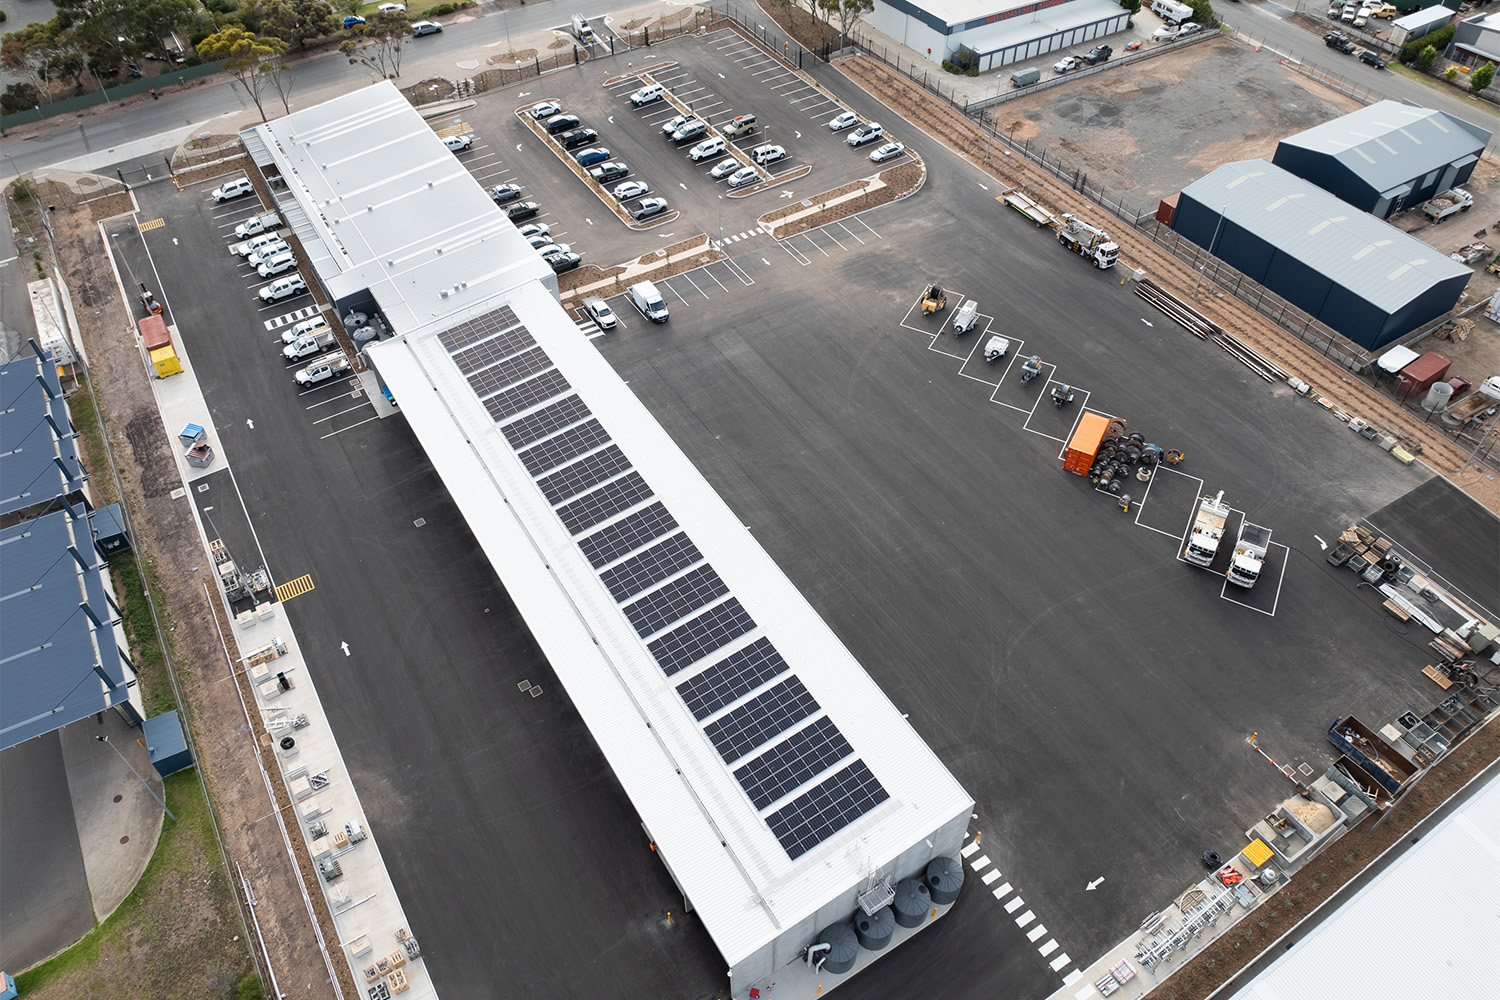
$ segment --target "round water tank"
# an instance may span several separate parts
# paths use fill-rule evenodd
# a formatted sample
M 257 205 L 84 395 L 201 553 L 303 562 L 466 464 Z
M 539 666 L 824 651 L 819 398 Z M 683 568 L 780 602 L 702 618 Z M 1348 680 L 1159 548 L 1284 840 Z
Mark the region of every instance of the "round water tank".
M 853 967 L 858 953 L 858 940 L 852 927 L 848 923 L 833 924 L 824 929 L 818 938 L 818 944 L 827 944 L 832 947 L 822 954 L 826 956 L 822 968 L 826 971 L 839 974 L 847 972 Z
M 1442 412 L 1445 408 L 1454 391 L 1453 386 L 1446 382 L 1436 382 L 1430 387 L 1422 405 L 1424 409 L 1433 412 Z
M 926 919 L 932 908 L 932 900 L 926 884 L 918 879 L 906 879 L 897 883 L 892 905 L 896 922 L 903 927 L 910 928 L 918 926 Z
M 895 918 L 890 906 L 884 906 L 869 916 L 860 911 L 855 914 L 854 927 L 857 938 L 861 946 L 871 951 L 883 950 L 890 943 L 895 927 Z
M 940 905 L 944 905 L 954 902 L 958 897 L 964 881 L 963 865 L 957 859 L 945 856 L 941 856 L 932 860 L 927 867 L 925 880 L 933 902 Z

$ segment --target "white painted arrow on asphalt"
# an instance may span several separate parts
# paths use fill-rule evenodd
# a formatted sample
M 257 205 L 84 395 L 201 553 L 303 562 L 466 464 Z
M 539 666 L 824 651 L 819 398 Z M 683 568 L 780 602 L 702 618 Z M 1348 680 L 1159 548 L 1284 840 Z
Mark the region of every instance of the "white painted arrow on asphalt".
M 769 261 L 762 257 L 762 261 L 765 266 L 771 266 Z
M 795 136 L 795 138 L 800 139 L 802 138 L 800 131 L 798 131 L 794 130 Z
M 586 223 L 592 226 L 593 224 L 591 219 L 590 218 L 586 218 Z
M 1328 546 L 1326 542 L 1314 533 L 1314 538 L 1318 541 L 1321 550 L 1326 550 Z
M 786 191 L 781 193 L 780 198 L 791 198 L 795 192 L 792 191 Z
M 686 187 L 685 183 L 679 182 L 679 186 L 684 190 L 686 190 Z
M 1087 883 L 1086 891 L 1094 891 L 1098 885 L 1105 881 L 1104 877 L 1100 877 Z
M 990 189 L 985 185 L 981 183 L 979 185 L 983 190 L 987 191 Z
M 522 144 L 518 143 L 516 147 L 517 151 L 520 151 L 522 148 Z
M 175 246 L 179 245 L 179 243 L 178 239 L 174 237 L 172 240 L 173 245 Z
M 725 75 L 722 73 L 718 73 L 719 78 L 721 79 L 725 79 Z
M 1154 329 L 1154 324 L 1147 320 L 1142 317 L 1142 322 L 1149 327 L 1153 327 Z
M 346 657 L 350 656 L 350 649 L 348 644 L 345 640 L 345 642 L 341 642 L 341 648 L 343 652 Z
M 516 96 L 519 98 L 523 98 L 527 96 L 530 96 L 531 92 L 521 92 Z
M 247 427 L 252 430 L 254 429 L 254 424 L 252 419 L 247 418 L 246 421 Z
M 613 124 L 614 122 L 614 116 L 610 115 L 612 116 L 608 116 L 608 123 Z

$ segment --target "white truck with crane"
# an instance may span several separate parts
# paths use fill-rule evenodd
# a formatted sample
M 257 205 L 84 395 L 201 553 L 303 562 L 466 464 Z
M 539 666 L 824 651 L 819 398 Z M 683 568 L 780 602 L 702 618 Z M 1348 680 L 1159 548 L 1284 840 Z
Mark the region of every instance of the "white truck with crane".
M 1225 575 L 1230 582 L 1245 588 L 1251 588 L 1259 578 L 1269 546 L 1272 530 L 1247 521 L 1243 522 L 1229 567 Z
M 1220 491 L 1215 497 L 1202 496 L 1183 554 L 1184 561 L 1206 569 L 1212 564 L 1223 536 L 1225 524 L 1231 510 L 1223 500 L 1224 492 Z
M 1102 270 L 1114 266 L 1119 254 L 1119 246 L 1112 241 L 1106 232 L 1083 221 L 1071 213 L 1065 213 L 1061 216 L 1057 231 L 1060 244 L 1091 261 L 1093 266 Z

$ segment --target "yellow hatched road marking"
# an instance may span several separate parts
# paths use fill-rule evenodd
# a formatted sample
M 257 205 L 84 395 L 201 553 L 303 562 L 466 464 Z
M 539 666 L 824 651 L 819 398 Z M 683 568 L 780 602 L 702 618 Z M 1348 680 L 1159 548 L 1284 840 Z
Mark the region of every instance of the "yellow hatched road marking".
M 296 579 L 283 584 L 276 587 L 276 594 L 278 601 L 284 602 L 313 590 L 315 586 L 310 575 L 305 575 Z
M 164 218 L 159 218 L 144 222 L 138 224 L 138 232 L 144 232 L 163 227 L 166 224 Z

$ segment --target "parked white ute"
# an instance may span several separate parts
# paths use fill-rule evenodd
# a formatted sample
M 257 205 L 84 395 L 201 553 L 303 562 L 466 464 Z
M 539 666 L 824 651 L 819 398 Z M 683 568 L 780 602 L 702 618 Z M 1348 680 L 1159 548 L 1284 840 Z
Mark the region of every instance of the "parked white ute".
M 258 292 L 259 298 L 266 303 L 272 303 L 307 292 L 307 286 L 305 281 L 299 274 L 280 278 L 260 288 Z
M 349 359 L 341 353 L 327 355 L 305 368 L 298 370 L 293 376 L 296 384 L 301 387 L 308 387 L 322 383 L 350 371 Z

